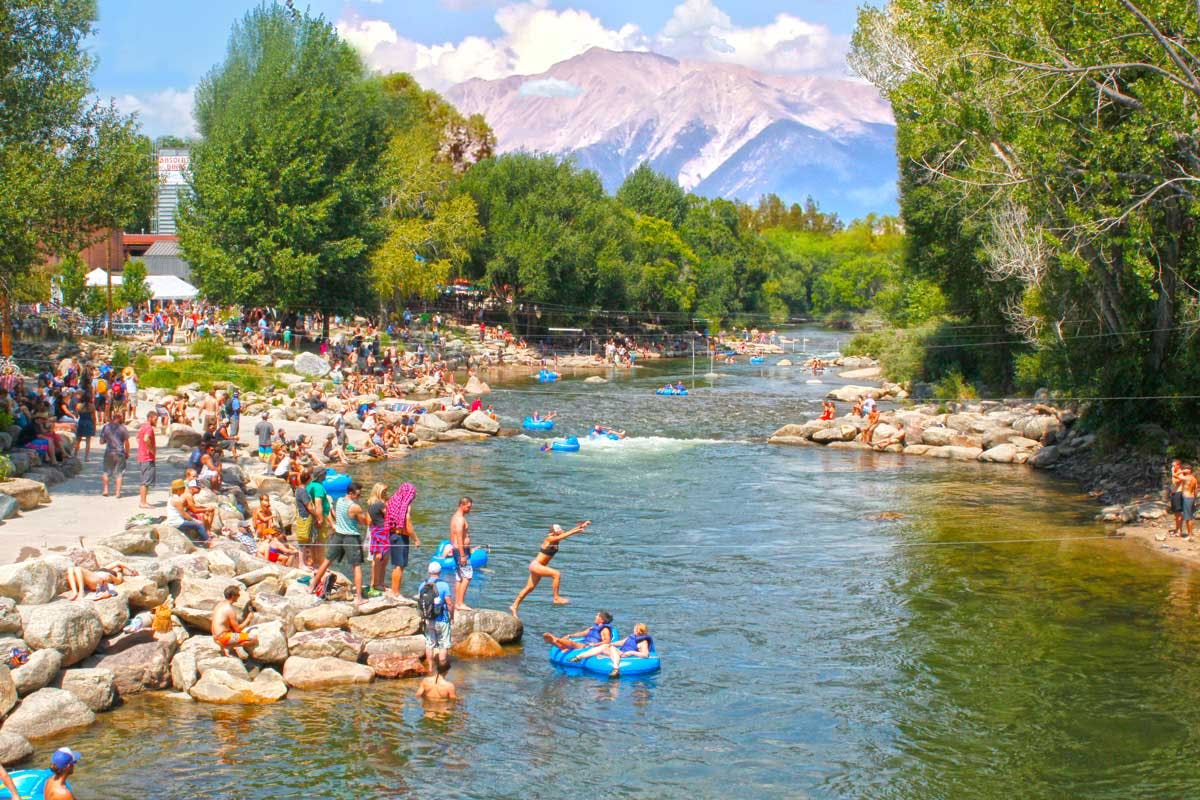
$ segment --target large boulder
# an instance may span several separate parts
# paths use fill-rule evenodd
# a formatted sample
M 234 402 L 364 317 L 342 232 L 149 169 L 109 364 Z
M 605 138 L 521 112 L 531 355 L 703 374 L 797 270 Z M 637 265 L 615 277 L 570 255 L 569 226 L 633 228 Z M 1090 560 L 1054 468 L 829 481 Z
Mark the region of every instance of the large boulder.
M 324 378 L 332 369 L 331 365 L 324 359 L 313 353 L 301 352 L 295 358 L 291 367 L 294 372 L 307 378 Z
M 973 461 L 977 460 L 983 451 L 980 447 L 957 446 L 948 446 L 940 449 L 945 452 L 943 457 L 953 460 L 968 461 Z
M 54 649 L 43 649 L 31 653 L 26 663 L 12 671 L 12 679 L 17 690 L 18 695 L 24 697 L 52 683 L 63 665 L 63 655 Z
M 491 392 L 490 386 L 473 375 L 468 378 L 464 391 L 465 394 L 473 395 L 486 394 Z M 590 378 L 585 382 L 595 382 L 594 378 L 599 376 L 594 376 Z M 604 378 L 600 378 L 600 382 L 606 382 Z
M 40 505 L 52 501 L 44 483 L 26 478 L 16 477 L 0 482 L 0 493 L 12 497 L 21 511 L 32 511 Z M 8 456 L 12 458 L 18 453 L 13 453 Z
M 60 651 L 63 656 L 62 666 L 69 666 L 83 660 L 95 650 L 103 635 L 103 626 L 91 602 L 57 601 L 49 604 L 18 606 L 23 622 L 24 638 L 30 648 L 36 650 L 51 648 Z
M 330 657 L 357 662 L 363 652 L 364 642 L 361 638 L 345 631 L 331 628 L 300 632 L 291 637 L 287 643 L 287 648 L 291 655 L 312 659 Z
M 22 629 L 22 622 L 17 608 L 17 604 L 14 599 L 7 597 L 0 597 L 0 634 L 7 634 L 11 633 L 20 636 Z
M 99 668 L 80 668 L 63 671 L 57 686 L 77 696 L 88 708 L 95 712 L 105 711 L 115 706 L 119 699 L 117 694 L 115 676 L 111 670 Z
M 419 677 L 428 674 L 427 661 L 422 657 L 388 653 L 390 654 L 372 654 L 367 657 L 367 665 L 375 671 L 376 677 L 393 679 Z
M 982 462 L 998 463 L 1009 464 L 1013 463 L 1017 453 L 1016 447 L 1008 443 L 1004 443 L 998 445 L 983 452 L 978 456 L 978 460 Z
M 421 620 L 419 612 L 414 608 L 405 606 L 385 610 L 371 615 L 350 618 L 348 625 L 350 632 L 365 640 L 401 637 L 415 634 L 420 630 Z
M 115 550 L 125 555 L 145 555 L 152 556 L 156 554 L 156 546 L 158 542 L 158 535 L 154 526 L 139 526 L 101 539 L 98 544 Z
M 252 646 L 247 648 L 247 652 L 256 660 L 265 664 L 283 664 L 289 656 L 288 642 L 284 632 L 284 623 L 278 619 L 260 624 L 256 624 L 250 633 L 259 640 Z
M 185 623 L 203 629 L 211 628 L 212 614 L 216 606 L 225 600 L 223 592 L 228 586 L 237 585 L 243 589 L 235 605 L 238 614 L 242 613 L 249 598 L 242 585 L 231 577 L 215 575 L 206 578 L 188 575 L 184 575 L 180 582 L 180 589 L 175 602 L 175 612 Z
M 160 640 L 152 640 L 133 645 L 121 651 L 91 658 L 85 665 L 91 668 L 110 670 L 114 676 L 114 684 L 118 694 L 123 697 L 150 690 L 164 689 L 171 685 L 171 674 L 170 665 L 178 644 L 174 638 Z
M 41 604 L 48 603 L 56 596 L 59 577 L 55 569 L 44 559 L 30 559 L 16 563 L 0 566 L 0 596 L 10 598 L 19 604 Z
M 434 414 L 427 413 L 421 416 L 417 419 L 416 428 L 435 433 L 444 433 L 452 428 L 450 424 Z
M 519 641 L 523 634 L 523 624 L 519 618 L 508 613 L 489 609 L 476 609 L 469 611 L 455 613 L 452 627 L 452 637 L 456 640 L 464 639 L 471 633 L 477 631 L 486 633 L 501 644 L 509 644 Z
M 168 430 L 168 438 L 167 447 L 190 450 L 201 443 L 202 434 L 190 426 L 178 423 L 172 423 Z
M 266 582 L 255 585 L 251 590 L 251 605 L 254 610 L 249 620 L 250 624 L 256 625 L 276 621 L 281 624 L 285 637 L 294 631 L 294 625 L 295 611 L 290 600 L 282 595 L 269 592 L 254 592 L 261 586 L 266 586 Z
M 368 666 L 330 657 L 314 659 L 292 656 L 284 663 L 283 678 L 287 685 L 299 689 L 313 689 L 338 685 L 370 683 L 374 678 L 374 671 Z
M 0 663 L 0 718 L 7 714 L 17 702 L 18 696 L 17 688 L 9 667 Z
M 827 393 L 826 398 L 842 402 L 853 403 L 868 396 L 878 398 L 884 394 L 879 388 L 851 385 L 846 385 L 832 389 Z
M 170 666 L 170 677 L 172 687 L 178 691 L 187 692 L 199 680 L 200 676 L 195 652 L 181 649 L 172 659 Z
M 348 603 L 328 603 L 301 611 L 295 615 L 293 622 L 297 631 L 312 631 L 327 628 L 347 628 L 349 621 L 355 614 L 352 606 Z
M 95 713 L 71 692 L 61 689 L 48 687 L 39 690 L 25 698 L 18 707 L 5 721 L 2 729 L 4 733 L 12 733 L 31 739 L 56 737 L 66 732 L 91 725 L 95 720 Z
M 364 650 L 368 656 L 385 655 L 412 657 L 423 657 L 425 652 L 425 638 L 421 634 L 385 639 L 379 639 L 368 641 L 365 645 Z
M 811 437 L 812 441 L 825 444 L 833 442 L 838 442 L 851 441 L 858 435 L 858 429 L 852 425 L 841 425 L 837 427 L 821 429 L 813 433 Z
M 143 575 L 126 577 L 123 583 L 115 587 L 119 594 L 125 598 L 130 608 L 136 611 L 145 610 L 152 610 L 165 602 L 169 597 L 169 591 L 165 586 L 161 586 L 152 579 Z
M 500 429 L 500 423 L 481 411 L 475 411 L 467 416 L 462 423 L 462 427 L 470 431 L 492 435 L 498 434 Z
M 1014 439 L 1020 438 L 1016 431 L 1008 427 L 997 427 L 983 432 L 982 437 L 982 442 L 986 451 L 1003 444 L 1009 443 Z
M 17 734 L 0 732 L 0 764 L 9 766 L 23 761 L 33 754 L 33 746 L 26 738 Z
M 489 635 L 481 631 L 473 631 L 464 639 L 455 643 L 452 648 L 455 655 L 462 658 L 486 658 L 503 656 L 503 649 L 499 643 Z
M 187 691 L 194 699 L 204 702 L 230 704 L 267 704 L 276 702 L 284 698 L 288 691 L 286 683 L 276 670 L 268 668 L 259 673 L 252 682 L 220 670 L 209 670 Z
M 187 536 L 178 529 L 167 525 L 156 526 L 157 542 L 156 553 L 161 555 L 176 554 L 188 554 L 196 551 L 197 547 Z
M 121 631 L 129 621 L 130 617 L 129 605 L 125 596 L 118 594 L 117 595 L 92 602 L 92 606 L 101 622 L 103 635 L 108 636 L 114 635 Z
M 434 412 L 435 416 L 446 422 L 452 427 L 457 427 L 463 424 L 465 419 L 467 419 L 469 415 L 467 410 L 462 408 L 451 408 L 445 410 Z
M 1052 445 L 1043 448 L 1030 457 L 1027 463 L 1037 468 L 1047 468 L 1052 466 L 1060 459 L 1060 449 L 1056 446 Z
M 950 445 L 953 439 L 960 435 L 957 430 L 945 427 L 926 427 L 921 434 L 921 439 L 923 444 L 937 447 L 942 447 Z

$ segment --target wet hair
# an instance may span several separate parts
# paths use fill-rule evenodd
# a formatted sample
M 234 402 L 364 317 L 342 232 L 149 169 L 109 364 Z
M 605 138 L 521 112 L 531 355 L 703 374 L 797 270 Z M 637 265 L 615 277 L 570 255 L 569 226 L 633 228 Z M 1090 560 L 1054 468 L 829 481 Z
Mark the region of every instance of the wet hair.
M 613 617 L 611 613 L 606 610 L 600 610 L 598 614 L 605 624 L 611 624 Z
M 226 600 L 233 601 L 240 595 L 240 587 L 236 585 L 231 585 L 226 587 L 223 594 Z
M 471 498 L 467 496 L 460 497 L 459 504 L 460 507 L 465 504 L 469 504 L 473 505 L 473 502 Z
M 436 671 L 439 676 L 443 677 L 447 675 L 451 667 L 451 661 L 449 655 L 446 653 L 441 653 L 436 660 Z

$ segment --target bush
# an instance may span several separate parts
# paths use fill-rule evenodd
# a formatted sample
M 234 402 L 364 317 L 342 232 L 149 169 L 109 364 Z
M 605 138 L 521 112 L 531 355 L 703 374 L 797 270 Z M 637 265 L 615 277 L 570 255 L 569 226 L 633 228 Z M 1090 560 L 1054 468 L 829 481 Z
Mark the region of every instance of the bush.
M 119 344 L 114 347 L 111 359 L 112 365 L 115 369 L 123 369 L 131 364 L 131 352 L 128 346 L 123 344 Z
M 197 339 L 191 346 L 191 354 L 202 356 L 201 360 L 208 362 L 225 363 L 234 350 L 222 340 L 215 337 Z
M 0 455 L 0 481 L 7 481 L 12 472 L 14 465 L 10 458 L 4 455 Z
M 959 371 L 953 369 L 934 384 L 934 394 L 936 398 L 943 400 L 969 400 L 978 399 L 978 394 L 974 386 L 967 382 Z
M 133 359 L 133 365 L 135 370 L 139 376 L 149 371 L 151 363 L 148 356 L 144 353 L 140 353 Z

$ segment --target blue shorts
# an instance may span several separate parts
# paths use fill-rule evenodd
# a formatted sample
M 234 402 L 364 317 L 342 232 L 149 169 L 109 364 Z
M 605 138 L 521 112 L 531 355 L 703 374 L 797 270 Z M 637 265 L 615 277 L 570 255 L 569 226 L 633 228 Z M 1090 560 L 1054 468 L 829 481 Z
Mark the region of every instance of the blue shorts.
M 1182 510 L 1184 521 L 1193 519 L 1196 499 L 1197 498 L 1184 496 L 1182 499 Z
M 410 543 L 409 537 L 399 534 L 392 534 L 390 537 L 390 543 L 389 550 L 391 566 L 403 568 L 407 567 L 409 559 Z
M 273 452 L 273 448 L 270 446 L 266 447 L 260 446 L 258 448 L 258 455 L 261 457 L 270 456 Z

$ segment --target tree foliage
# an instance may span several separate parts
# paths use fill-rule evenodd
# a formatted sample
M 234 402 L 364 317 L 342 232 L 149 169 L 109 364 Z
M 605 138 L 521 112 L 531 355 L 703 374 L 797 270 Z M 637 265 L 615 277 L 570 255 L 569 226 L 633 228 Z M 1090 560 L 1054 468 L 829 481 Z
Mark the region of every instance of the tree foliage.
M 64 257 L 58 266 L 58 283 L 63 305 L 67 307 L 76 308 L 80 306 L 87 288 L 87 267 L 82 258 L 76 253 L 71 253 Z
M 676 227 L 682 224 L 688 209 L 687 194 L 679 184 L 669 177 L 656 172 L 647 163 L 643 163 L 628 175 L 616 193 L 616 198 L 622 205 L 638 214 L 656 217 Z
M 93 0 L 14 0 L 0 5 L 0 172 L 0 281 L 0 294 L 11 296 L 47 256 L 75 252 L 116 228 L 137 221 L 151 202 L 156 182 L 153 160 L 134 119 L 92 99 L 91 75 L 94 64 L 82 45 L 93 30 L 97 12 Z
M 122 273 L 122 281 L 116 292 L 118 299 L 124 307 L 139 308 L 152 298 L 152 292 L 146 279 L 147 271 L 143 261 L 125 261 Z
M 1197 138 L 1200 49 L 1198 6 L 1166 0 L 1037 0 L 935 3 L 928 0 L 893 0 L 881 9 L 863 9 L 855 38 L 854 65 L 890 97 L 898 122 L 903 181 L 902 208 L 910 239 L 909 263 L 941 286 L 952 307 L 974 325 L 1005 324 L 1009 334 L 986 339 L 1022 339 L 1028 344 L 1016 353 L 1019 377 L 1029 388 L 1043 383 L 1078 394 L 1108 396 L 1191 394 L 1188 380 L 1199 352 L 1192 328 L 1199 312 L 1193 288 L 1200 282 L 1195 190 L 1200 181 L 1200 142 Z M 1153 401 L 1137 411 L 1167 417 L 1180 413 L 1179 403 Z M 961 347 L 964 361 L 982 361 L 985 338 Z M 1116 418 L 1125 412 L 1121 403 L 1102 403 L 1101 414 Z M 1001 350 L 1011 376 L 1014 354 Z
M 202 137 L 192 150 L 190 166 L 193 197 L 182 204 L 180 219 L 181 245 L 202 291 L 210 298 L 223 302 L 335 311 L 367 305 L 369 284 L 362 279 L 371 247 L 380 239 L 375 217 L 378 204 L 377 164 L 388 137 L 379 85 L 367 79 L 359 57 L 326 20 L 293 13 L 279 4 L 265 4 L 249 12 L 233 29 L 226 58 L 200 83 L 196 95 L 196 121 Z

